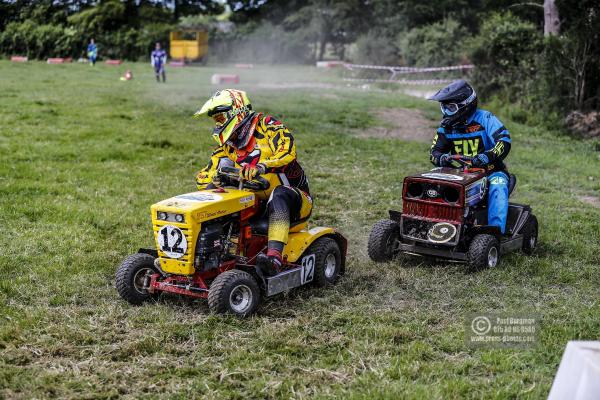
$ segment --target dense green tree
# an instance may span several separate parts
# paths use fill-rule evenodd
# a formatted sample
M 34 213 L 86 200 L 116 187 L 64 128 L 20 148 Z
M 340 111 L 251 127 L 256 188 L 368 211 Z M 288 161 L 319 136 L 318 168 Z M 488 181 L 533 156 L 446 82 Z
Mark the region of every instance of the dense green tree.
M 101 2 L 96 6 L 77 13 L 69 17 L 69 23 L 75 26 L 84 32 L 91 36 L 95 36 L 105 32 L 115 31 L 124 26 L 127 26 L 130 22 L 128 19 L 126 3 L 116 0 L 106 0 Z
M 85 46 L 90 37 L 94 37 L 100 45 L 101 56 L 135 59 L 141 56 L 147 56 L 155 41 L 168 42 L 168 31 L 174 28 L 179 16 L 190 15 L 222 13 L 224 9 L 222 2 L 215 0 L 0 0 L 0 50 L 5 54 L 25 54 L 33 58 L 43 58 L 51 56 L 71 56 L 78 57 L 83 55 Z
M 512 102 L 526 97 L 537 74 L 536 61 L 539 53 L 543 50 L 542 31 L 535 25 L 519 18 L 511 13 L 495 13 L 483 23 L 480 34 L 473 39 L 471 59 L 475 66 L 474 76 L 479 90 L 484 96 L 490 95 L 496 92 L 501 92 L 509 95 Z
M 449 18 L 442 21 L 420 27 L 416 27 L 412 29 L 404 34 L 399 36 L 399 46 L 403 61 L 406 65 L 417 66 L 436 66 L 455 65 L 460 63 L 467 59 L 466 50 L 466 46 L 469 36 L 467 28 L 454 19 Z
M 554 45 L 550 53 L 554 61 L 552 65 L 557 76 L 561 76 L 570 82 L 570 93 L 569 97 L 574 107 L 581 109 L 598 109 L 600 105 L 600 3 L 596 0 L 555 0 L 561 20 L 561 27 L 562 37 L 552 42 Z

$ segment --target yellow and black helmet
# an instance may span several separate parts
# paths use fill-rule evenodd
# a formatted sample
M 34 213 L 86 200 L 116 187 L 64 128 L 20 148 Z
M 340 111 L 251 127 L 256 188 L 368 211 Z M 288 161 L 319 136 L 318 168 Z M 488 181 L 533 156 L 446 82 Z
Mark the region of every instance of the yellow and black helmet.
M 253 114 L 251 104 L 246 92 L 233 89 L 225 89 L 216 92 L 194 115 L 195 119 L 205 115 L 214 119 L 216 124 L 213 130 L 213 138 L 221 145 L 228 143 L 232 145 L 240 143 L 237 137 L 239 129 L 250 119 Z

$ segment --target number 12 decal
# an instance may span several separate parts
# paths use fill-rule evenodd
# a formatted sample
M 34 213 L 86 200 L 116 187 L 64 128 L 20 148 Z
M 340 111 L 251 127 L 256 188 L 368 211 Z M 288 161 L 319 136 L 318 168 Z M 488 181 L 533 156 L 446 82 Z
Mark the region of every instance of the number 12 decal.
M 171 225 L 165 225 L 158 233 L 158 243 L 161 251 L 163 251 L 169 258 L 179 258 L 183 256 L 187 249 L 187 241 L 185 236 L 179 228 Z
M 316 255 L 312 254 L 304 257 L 302 259 L 301 265 L 302 267 L 301 284 L 304 284 L 310 282 L 314 279 L 315 256 Z

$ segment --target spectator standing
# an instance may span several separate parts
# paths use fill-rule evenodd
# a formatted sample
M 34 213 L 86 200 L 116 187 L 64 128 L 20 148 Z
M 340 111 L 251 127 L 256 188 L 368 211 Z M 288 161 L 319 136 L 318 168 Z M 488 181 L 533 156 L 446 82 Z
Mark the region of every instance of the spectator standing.
M 94 38 L 90 39 L 90 42 L 87 47 L 87 55 L 91 66 L 94 66 L 96 62 L 97 58 L 97 46 L 95 43 Z
M 160 82 L 160 76 L 162 76 L 162 81 L 165 82 L 166 80 L 165 68 L 164 67 L 166 63 L 167 59 L 167 55 L 165 51 L 161 47 L 161 45 L 158 41 L 155 45 L 155 50 L 151 54 L 151 64 L 154 69 L 157 82 Z

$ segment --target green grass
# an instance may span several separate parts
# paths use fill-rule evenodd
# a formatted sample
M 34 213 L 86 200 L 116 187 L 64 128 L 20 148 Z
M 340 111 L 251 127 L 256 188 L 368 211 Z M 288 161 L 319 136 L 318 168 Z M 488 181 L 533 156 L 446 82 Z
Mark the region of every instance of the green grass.
M 240 88 L 247 89 L 255 107 L 283 119 L 295 134 L 300 161 L 309 175 L 316 200 L 311 224 L 337 226 L 350 240 L 346 277 L 332 290 L 301 289 L 265 302 L 256 316 L 245 320 L 208 314 L 206 303 L 170 297 L 142 307 L 132 307 L 119 298 L 114 287 L 114 272 L 122 259 L 142 246 L 152 246 L 149 206 L 156 201 L 195 189 L 194 177 L 211 153 L 210 125 L 189 117 L 215 89 L 207 83 L 215 68 L 168 69 L 168 84 L 156 84 L 147 64 L 131 64 L 119 67 L 77 65 L 13 64 L 1 60 L 0 103 L 0 247 L 0 397 L 13 398 L 417 398 L 545 398 L 568 339 L 597 339 L 600 328 L 600 282 L 597 267 L 600 260 L 600 209 L 579 201 L 577 195 L 599 195 L 600 153 L 591 145 L 505 119 L 514 139 L 508 166 L 520 179 L 514 200 L 532 205 L 540 221 L 540 248 L 535 256 L 508 255 L 497 269 L 468 274 L 462 265 L 426 264 L 415 258 L 375 265 L 365 254 L 371 224 L 399 206 L 402 176 L 428 168 L 428 143 L 354 137 L 353 133 L 378 123 L 370 110 L 391 107 L 418 108 L 437 118 L 436 105 L 394 93 L 355 89 L 336 82 L 336 74 L 298 67 L 242 70 Z M 538 313 L 542 318 L 538 344 L 524 349 L 474 349 L 464 344 L 464 316 L 472 312 Z M 135 79 L 129 83 L 117 80 L 126 68 L 132 68 Z M 289 80 L 297 83 L 290 88 L 281 85 Z M 297 82 L 318 82 L 316 88 Z

